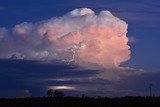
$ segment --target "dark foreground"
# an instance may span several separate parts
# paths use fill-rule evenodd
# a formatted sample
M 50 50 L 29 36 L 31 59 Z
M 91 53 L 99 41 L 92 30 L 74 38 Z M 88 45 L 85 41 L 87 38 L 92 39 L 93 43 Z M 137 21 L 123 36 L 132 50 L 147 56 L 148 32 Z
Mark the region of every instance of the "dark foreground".
M 92 107 L 127 107 L 137 107 L 156 107 L 154 106 L 160 107 L 160 97 L 132 97 L 114 98 L 78 98 L 70 97 L 67 97 L 63 98 L 24 98 L 6 99 L 0 99 L 0 107 L 35 107 L 67 107 L 65 106 L 72 107 L 85 107 L 83 106 Z

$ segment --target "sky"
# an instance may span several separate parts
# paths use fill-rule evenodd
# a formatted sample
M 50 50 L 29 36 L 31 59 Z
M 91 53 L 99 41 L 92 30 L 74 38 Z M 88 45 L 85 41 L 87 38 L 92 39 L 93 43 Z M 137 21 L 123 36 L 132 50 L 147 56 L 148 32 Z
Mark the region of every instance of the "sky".
M 66 94 L 80 96 L 83 92 L 87 95 L 96 96 L 100 95 L 105 96 L 110 96 L 143 95 L 149 95 L 149 84 L 153 82 L 153 91 L 155 95 L 159 95 L 160 84 L 158 83 L 160 70 L 159 64 L 160 50 L 159 40 L 160 38 L 159 26 L 160 22 L 159 18 L 160 14 L 160 1 L 158 0 L 115 0 L 60 0 L 56 1 L 50 0 L 0 0 L 0 38 L 7 38 L 0 42 L 0 84 L 1 82 L 0 91 L 0 97 L 15 97 L 38 96 L 46 96 L 46 90 L 50 88 L 57 89 L 63 89 Z M 114 32 L 118 32 L 113 27 L 118 26 L 116 29 L 123 28 L 120 32 L 126 35 L 119 40 L 111 42 L 111 44 L 104 44 L 113 46 L 117 43 L 119 44 L 114 48 L 118 53 L 110 59 L 109 58 L 113 51 L 109 49 L 109 54 L 107 57 L 105 48 L 111 48 L 104 46 L 100 51 L 103 57 L 91 58 L 98 51 L 95 51 L 99 45 L 97 45 L 97 40 L 105 41 L 110 43 L 110 41 L 102 36 L 96 37 L 102 34 L 96 33 L 90 38 L 83 38 L 84 40 L 89 41 L 88 44 L 98 46 L 89 48 L 85 51 L 80 52 L 75 58 L 78 63 L 70 63 L 62 61 L 66 55 L 64 48 L 73 42 L 79 40 L 72 35 L 78 34 L 74 32 L 74 27 L 82 29 L 77 32 L 88 36 L 88 30 L 90 26 L 87 28 L 82 26 L 91 23 L 88 21 L 97 22 L 96 26 L 102 26 L 102 30 L 106 30 L 103 26 L 112 29 L 111 33 L 114 36 Z M 62 33 L 69 35 L 69 39 L 64 38 L 63 43 L 54 40 L 54 38 L 50 37 L 50 33 L 58 26 L 66 31 Z M 37 29 L 42 28 L 40 27 L 47 29 L 47 38 L 42 45 L 35 45 L 35 42 L 38 43 L 40 34 L 35 33 Z M 42 56 L 48 53 L 39 53 L 43 50 L 48 49 L 47 51 L 51 52 L 52 47 L 56 49 L 55 53 L 59 55 L 58 62 L 52 55 L 44 59 Z M 11 53 L 15 50 L 29 56 L 28 59 L 23 57 L 24 55 L 18 53 L 18 55 L 14 53 L 9 57 L 3 57 L 6 55 Z M 21 33 L 21 28 L 25 28 L 28 36 L 27 38 L 19 37 L 23 31 Z M 98 21 L 103 17 L 103 13 L 105 17 L 110 21 L 106 23 L 105 19 L 102 19 L 102 24 Z M 115 57 L 122 58 L 114 62 L 115 64 L 110 63 Z M 82 13 L 78 13 L 78 11 L 85 11 L 86 17 L 83 17 Z M 119 53 L 121 48 L 125 47 L 124 54 Z M 39 57 L 32 55 L 32 52 L 37 52 Z M 101 11 L 108 10 L 113 15 Z M 57 51 L 59 48 L 63 50 L 62 52 Z M 54 42 L 57 45 L 49 45 Z M 96 19 L 89 16 L 99 17 Z M 90 24 L 92 29 L 94 24 Z M 71 22 L 75 25 L 73 28 Z M 73 11 L 78 8 L 80 10 Z M 121 45 L 120 41 L 124 41 Z M 84 45 L 80 43 L 80 47 Z M 126 48 L 130 45 L 130 49 Z M 94 39 L 95 44 L 92 44 Z M 89 10 L 83 9 L 81 8 L 86 8 Z M 110 33 L 107 31 L 104 33 Z M 72 49 L 78 49 L 77 47 Z M 106 59 L 103 62 L 102 59 Z M 96 63 L 96 65 L 90 63 Z M 85 52 L 88 54 L 83 54 Z

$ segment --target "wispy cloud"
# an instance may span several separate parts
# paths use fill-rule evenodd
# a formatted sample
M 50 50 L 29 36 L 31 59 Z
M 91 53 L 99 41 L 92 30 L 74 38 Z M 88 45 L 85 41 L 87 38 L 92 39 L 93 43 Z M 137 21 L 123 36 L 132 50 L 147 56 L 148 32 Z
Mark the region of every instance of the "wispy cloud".
M 100 71 L 95 71 L 87 69 L 80 69 L 79 67 L 56 62 L 57 63 L 45 63 L 37 61 L 17 60 L 2 60 L 1 58 L 0 63 L 0 82 L 1 86 L 0 89 L 0 93 L 6 93 L 4 94 L 0 94 L 1 96 L 0 97 L 5 97 L 3 96 L 10 97 L 17 97 L 22 96 L 20 97 L 33 96 L 42 96 L 46 95 L 46 91 L 50 88 L 63 90 L 67 95 L 74 95 L 72 96 L 79 95 L 79 96 L 83 93 L 87 95 L 94 96 L 102 95 L 103 96 L 109 96 L 111 97 L 116 96 L 137 95 L 148 95 L 148 85 L 151 81 L 155 86 L 156 90 L 160 89 L 160 84 L 158 83 L 159 79 L 159 73 L 143 73 L 140 75 L 132 75 L 124 77 L 118 80 L 111 80 L 98 78 L 97 75 Z M 160 93 L 156 93 L 156 94 L 160 94 Z

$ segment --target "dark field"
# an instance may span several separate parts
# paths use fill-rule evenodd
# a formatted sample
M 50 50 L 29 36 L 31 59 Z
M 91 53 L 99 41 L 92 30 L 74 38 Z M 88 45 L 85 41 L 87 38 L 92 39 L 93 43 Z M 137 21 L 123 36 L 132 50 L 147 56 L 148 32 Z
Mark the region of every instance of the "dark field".
M 0 99 L 0 107 L 35 107 L 64 107 L 68 106 L 69 107 L 85 107 L 83 106 L 92 107 L 90 106 L 99 107 L 132 107 L 130 106 L 137 107 L 156 107 L 154 106 L 160 107 L 160 97 L 131 97 L 113 98 L 88 98 L 90 97 L 82 98 L 69 97 L 59 98 L 49 98 L 45 97 L 47 98 L 24 98 L 6 99 Z

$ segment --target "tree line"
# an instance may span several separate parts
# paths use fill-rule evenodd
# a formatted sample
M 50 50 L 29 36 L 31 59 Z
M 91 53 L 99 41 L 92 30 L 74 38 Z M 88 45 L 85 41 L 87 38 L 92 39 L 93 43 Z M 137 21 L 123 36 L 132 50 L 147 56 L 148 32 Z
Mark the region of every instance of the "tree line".
M 57 97 L 55 98 L 60 97 L 61 97 L 61 98 L 65 96 L 64 92 L 63 92 L 56 90 L 54 91 L 53 89 L 49 89 L 48 91 L 47 89 L 47 93 L 48 97 Z

